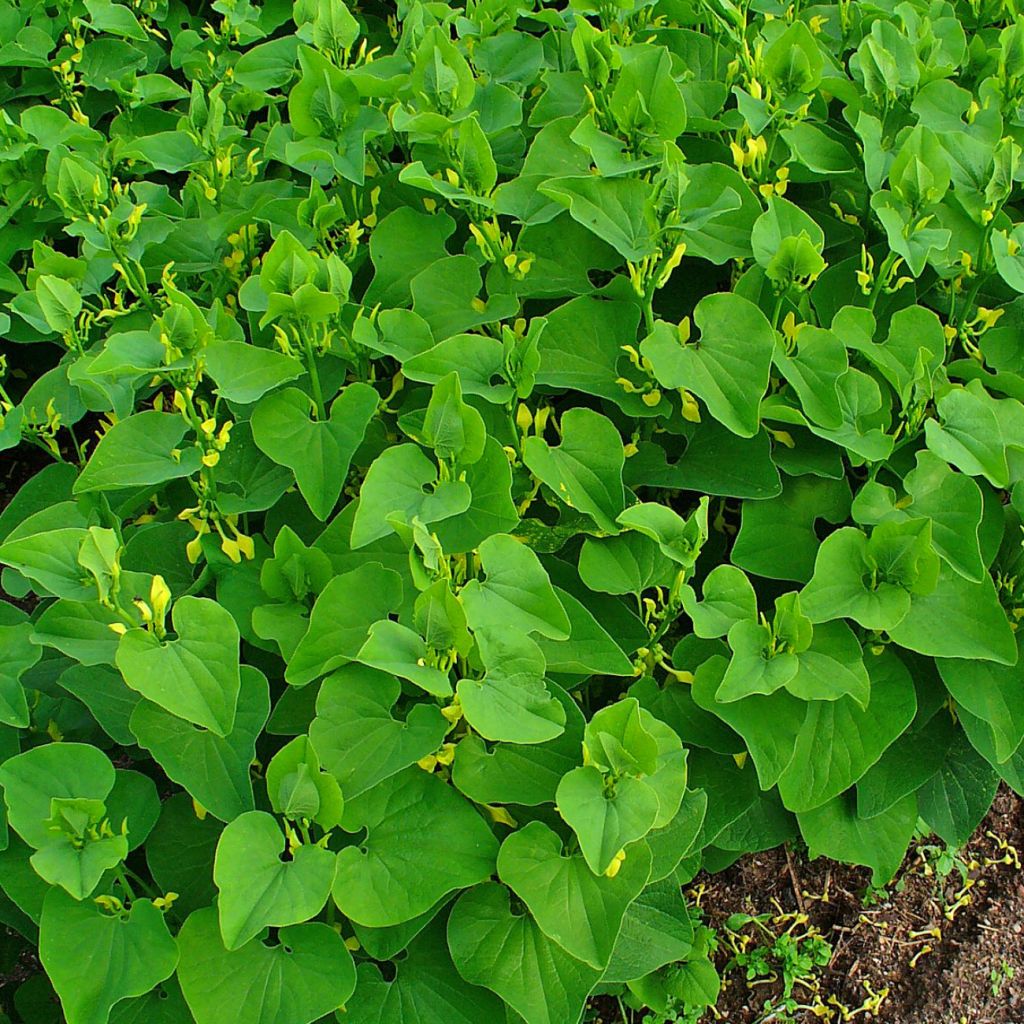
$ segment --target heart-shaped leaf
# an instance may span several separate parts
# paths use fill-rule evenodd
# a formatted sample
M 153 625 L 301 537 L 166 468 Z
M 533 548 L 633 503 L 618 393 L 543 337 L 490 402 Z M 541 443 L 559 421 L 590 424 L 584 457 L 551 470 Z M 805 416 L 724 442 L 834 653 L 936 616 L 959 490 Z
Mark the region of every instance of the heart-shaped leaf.
M 263 398 L 252 413 L 253 438 L 260 449 L 275 462 L 292 470 L 301 493 L 318 519 L 326 520 L 337 503 L 346 479 L 353 454 L 359 446 L 380 402 L 377 392 L 367 384 L 357 383 L 347 386 L 332 403 L 328 419 L 322 421 L 310 420 L 310 400 L 304 392 L 294 387 Z
M 595 875 L 580 855 L 564 856 L 562 840 L 543 823 L 535 821 L 507 837 L 498 854 L 498 875 L 526 904 L 541 930 L 574 957 L 596 968 L 603 968 L 608 964 L 628 906 L 642 891 L 650 872 L 650 853 L 641 843 L 633 848 L 613 878 Z
M 173 714 L 224 737 L 232 731 L 240 685 L 238 628 L 229 612 L 212 600 L 187 596 L 175 601 L 171 615 L 176 638 L 162 640 L 149 630 L 141 628 L 131 629 L 122 636 L 117 652 L 117 665 L 129 687 Z
M 220 931 L 226 950 L 236 950 L 257 936 L 268 926 L 279 927 L 301 923 L 317 915 L 327 901 L 334 881 L 336 854 L 315 845 L 302 844 L 292 849 L 272 816 L 260 811 L 250 811 L 233 820 L 221 834 L 214 864 L 214 880 L 220 892 L 218 903 Z
M 240 1024 L 311 1024 L 344 1004 L 355 988 L 355 971 L 352 958 L 341 936 L 326 924 L 308 923 L 280 929 L 276 945 L 270 946 L 256 938 L 234 951 L 227 951 L 221 941 L 216 910 L 209 908 L 194 912 L 184 923 L 177 939 L 180 956 L 178 978 L 190 1010 L 197 1024 L 217 1024 L 229 1019 Z
M 164 914 L 149 900 L 140 898 L 132 902 L 130 909 L 117 913 L 109 913 L 91 901 L 78 902 L 59 889 L 52 889 L 45 898 L 40 926 L 40 958 L 59 996 L 69 1024 L 105 1024 L 112 1008 L 123 999 L 144 995 L 173 974 L 178 962 L 178 951 L 168 929 Z
M 346 804 L 342 827 L 347 831 L 367 830 L 367 836 L 360 846 L 348 846 L 339 853 L 333 899 L 344 914 L 358 922 L 374 928 L 405 922 L 428 909 L 450 891 L 476 884 L 493 873 L 498 844 L 486 823 L 463 797 L 439 779 L 413 767 L 389 778 Z M 434 829 L 431 824 L 443 820 L 444 830 Z

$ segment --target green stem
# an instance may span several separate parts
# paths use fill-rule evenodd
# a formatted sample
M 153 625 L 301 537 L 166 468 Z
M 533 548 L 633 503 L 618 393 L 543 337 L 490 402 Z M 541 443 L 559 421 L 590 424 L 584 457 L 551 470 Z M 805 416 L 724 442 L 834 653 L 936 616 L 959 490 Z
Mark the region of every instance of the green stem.
M 120 883 L 129 901 L 134 903 L 135 897 L 134 891 L 126 875 L 126 866 L 122 864 L 115 869 L 115 877 Z
M 72 428 L 68 425 L 67 430 L 72 442 L 78 461 L 79 467 L 84 466 L 85 462 L 86 461 L 81 447 L 74 433 Z
M 124 874 L 134 880 L 141 889 L 152 899 L 159 894 L 152 886 L 152 885 L 126 865 L 122 865 Z
M 777 331 L 778 327 L 779 318 L 783 304 L 788 293 L 788 288 L 778 294 L 773 310 L 771 318 L 772 328 Z
M 35 435 L 31 434 L 23 434 L 22 437 L 29 442 L 48 454 L 52 458 L 59 462 L 66 463 L 67 461 L 59 451 L 55 451 L 48 446 Z
M 522 449 L 522 438 L 512 410 L 512 405 L 511 403 L 506 407 L 508 422 L 512 440 L 512 444 L 516 451 L 521 455 Z
M 868 299 L 868 309 L 873 311 L 877 300 L 888 277 L 892 267 L 899 257 L 896 253 L 890 251 L 880 267 Z
M 644 322 L 646 332 L 649 336 L 654 330 L 655 323 L 653 309 L 653 286 L 649 284 L 644 295 L 643 308 Z
M 979 248 L 978 261 L 973 284 L 965 299 L 961 321 L 968 315 L 974 304 L 984 278 L 983 274 L 989 249 L 989 244 L 995 217 L 993 217 L 985 227 Z
M 302 342 L 304 353 L 306 357 L 307 370 L 311 381 L 312 396 L 316 406 L 318 421 L 322 422 L 327 419 L 326 412 L 318 370 L 315 360 L 315 355 L 309 331 L 302 331 Z
M 119 243 L 115 243 L 112 237 L 108 237 L 108 242 L 113 253 L 123 268 L 124 275 L 129 285 L 141 301 L 155 316 L 161 316 L 161 309 L 151 294 L 144 278 L 135 274 L 135 266 L 121 247 Z

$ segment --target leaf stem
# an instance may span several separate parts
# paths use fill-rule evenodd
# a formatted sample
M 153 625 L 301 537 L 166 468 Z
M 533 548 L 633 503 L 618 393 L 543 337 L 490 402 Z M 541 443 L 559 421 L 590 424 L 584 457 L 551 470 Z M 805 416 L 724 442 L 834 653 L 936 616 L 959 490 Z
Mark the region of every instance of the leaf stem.
M 774 330 L 778 331 L 778 324 L 782 306 L 788 294 L 789 288 L 782 291 L 777 295 L 771 318 L 771 323 Z
M 868 299 L 868 309 L 873 311 L 878 298 L 887 279 L 891 268 L 899 257 L 895 252 L 890 251 L 884 260 L 880 267 Z
M 303 331 L 301 340 L 306 360 L 307 369 L 311 382 L 312 395 L 316 408 L 318 421 L 323 422 L 327 419 L 321 384 L 315 360 L 315 355 L 309 331 Z
M 122 863 L 117 866 L 115 870 L 115 876 L 121 885 L 130 902 L 134 902 L 136 897 L 133 889 L 126 875 L 127 866 Z
M 983 280 L 983 272 L 989 248 L 989 244 L 995 217 L 993 217 L 985 227 L 979 249 L 977 267 L 973 284 L 965 299 L 961 321 L 969 315 L 972 306 L 974 305 Z

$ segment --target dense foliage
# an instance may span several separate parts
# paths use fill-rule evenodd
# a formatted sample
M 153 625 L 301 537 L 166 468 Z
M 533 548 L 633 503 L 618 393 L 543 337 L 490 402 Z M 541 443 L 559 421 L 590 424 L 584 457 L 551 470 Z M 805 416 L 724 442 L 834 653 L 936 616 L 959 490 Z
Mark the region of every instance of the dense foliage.
M 44 970 L 16 994 L 23 1020 L 55 1021 L 51 982 L 69 1024 L 300 1024 L 337 1019 L 354 1024 L 575 1024 L 592 993 L 693 1020 L 718 994 L 709 933 L 681 896 L 694 874 L 791 839 L 889 880 L 916 833 L 964 843 L 1002 780 L 1024 792 L 1024 689 L 1018 657 L 1024 491 L 1023 23 L 1012 0 L 882 0 L 821 5 L 773 0 L 480 0 L 421 2 L 1 0 L 0 241 L 4 374 L 0 444 L 11 467 L 31 466 L 0 514 L 0 776 L 6 808 L 0 867 L 7 961 L 35 944 Z

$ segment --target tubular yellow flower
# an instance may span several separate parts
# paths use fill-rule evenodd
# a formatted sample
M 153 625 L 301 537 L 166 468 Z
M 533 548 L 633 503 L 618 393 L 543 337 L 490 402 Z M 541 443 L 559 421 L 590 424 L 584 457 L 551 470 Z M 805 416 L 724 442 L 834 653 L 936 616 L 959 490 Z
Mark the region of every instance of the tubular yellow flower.
M 162 621 L 165 616 L 171 600 L 171 592 L 162 575 L 158 574 L 153 577 L 150 590 L 150 603 L 152 607 L 153 613 L 157 620 Z

